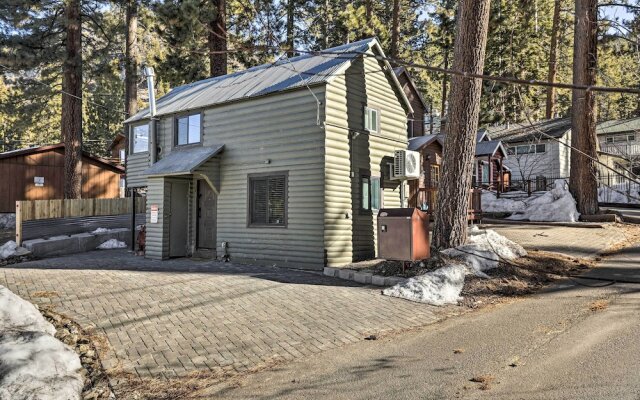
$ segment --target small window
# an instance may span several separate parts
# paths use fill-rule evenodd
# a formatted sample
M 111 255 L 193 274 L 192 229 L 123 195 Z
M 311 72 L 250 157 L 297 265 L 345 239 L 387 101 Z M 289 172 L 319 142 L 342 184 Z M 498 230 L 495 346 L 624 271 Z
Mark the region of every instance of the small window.
M 261 176 L 249 176 L 249 225 L 254 226 L 286 226 L 287 196 L 287 174 L 277 174 Z
M 606 143 L 610 144 L 614 143 L 614 137 L 606 137 Z
M 432 164 L 430 167 L 430 174 L 431 184 L 432 186 L 436 186 L 439 184 L 440 180 L 440 166 L 436 164 Z
M 379 128 L 379 110 L 373 108 L 365 107 L 364 110 L 364 118 L 365 116 L 364 126 L 365 130 L 372 132 L 378 132 Z
M 201 115 L 199 112 L 198 114 L 194 114 L 177 118 L 177 136 L 176 141 L 177 145 L 184 145 L 196 143 L 199 143 L 201 139 L 200 137 L 201 131 Z
M 542 153 L 546 152 L 546 144 L 537 144 L 535 147 L 535 152 L 538 153 Z
M 631 141 L 629 142 L 635 141 L 635 134 L 629 134 L 631 135 L 627 135 L 627 141 Z
M 366 175 L 361 177 L 361 210 L 365 211 L 376 210 L 380 209 L 382 206 L 382 185 L 380 177 L 373 177 Z
M 149 127 L 148 123 L 143 125 L 139 125 L 132 128 L 133 140 L 133 147 L 132 152 L 135 153 L 147 152 L 149 149 Z

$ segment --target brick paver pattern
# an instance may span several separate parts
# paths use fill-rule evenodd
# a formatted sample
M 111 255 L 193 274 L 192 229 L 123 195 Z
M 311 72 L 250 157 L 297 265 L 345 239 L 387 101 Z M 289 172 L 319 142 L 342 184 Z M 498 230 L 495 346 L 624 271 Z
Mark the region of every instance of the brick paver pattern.
M 0 268 L 0 282 L 19 295 L 35 303 L 51 302 L 57 310 L 70 316 L 84 325 L 93 324 L 107 336 L 111 350 L 104 363 L 107 368 L 120 366 L 143 377 L 179 376 L 197 369 L 221 370 L 232 369 L 240 372 L 267 364 L 276 359 L 293 360 L 349 343 L 363 340 L 368 335 L 425 325 L 435 321 L 434 307 L 382 296 L 380 290 L 308 272 L 267 267 L 254 267 L 183 259 L 158 262 L 132 256 L 123 250 L 110 250 L 24 263 L 17 268 Z M 37 298 L 32 295 L 36 291 L 54 291 L 59 297 Z

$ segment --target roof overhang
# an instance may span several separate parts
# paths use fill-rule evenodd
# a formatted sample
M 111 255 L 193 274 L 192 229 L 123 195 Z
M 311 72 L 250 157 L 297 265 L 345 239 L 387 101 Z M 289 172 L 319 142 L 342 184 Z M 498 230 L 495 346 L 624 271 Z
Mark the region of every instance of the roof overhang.
M 183 149 L 177 148 L 143 172 L 143 175 L 150 177 L 175 176 L 193 174 L 196 169 L 213 157 L 220 153 L 224 149 L 224 145 L 214 145 L 212 146 L 203 146 L 191 147 Z

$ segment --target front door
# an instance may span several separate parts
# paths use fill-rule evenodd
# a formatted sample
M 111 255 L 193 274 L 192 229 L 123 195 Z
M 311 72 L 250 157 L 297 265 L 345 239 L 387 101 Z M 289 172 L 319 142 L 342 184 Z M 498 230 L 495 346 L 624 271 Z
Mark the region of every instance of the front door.
M 197 247 L 200 249 L 210 249 L 212 250 L 216 248 L 216 209 L 217 207 L 215 194 L 209 185 L 204 180 L 198 180 L 198 204 L 197 239 Z
M 188 199 L 189 183 L 185 182 L 171 182 L 170 207 L 170 221 L 169 234 L 170 238 L 169 247 L 169 253 L 170 257 L 185 257 L 187 253 L 188 210 Z

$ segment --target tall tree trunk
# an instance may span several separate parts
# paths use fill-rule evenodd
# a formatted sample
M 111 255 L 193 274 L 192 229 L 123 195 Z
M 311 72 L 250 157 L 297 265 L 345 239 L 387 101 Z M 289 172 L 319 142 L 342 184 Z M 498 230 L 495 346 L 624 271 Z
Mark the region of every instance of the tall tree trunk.
M 138 7 L 137 0 L 128 0 L 126 6 L 126 37 L 125 60 L 125 110 L 128 116 L 133 116 L 137 111 L 137 73 L 139 60 L 138 59 L 137 30 Z
M 210 75 L 213 77 L 225 75 L 227 74 L 227 41 L 226 18 L 226 0 L 212 0 L 212 4 L 215 10 L 215 17 L 210 21 L 209 28 L 208 43 L 210 54 Z
M 324 20 L 322 23 L 322 41 L 323 49 L 327 49 L 329 46 L 329 26 L 330 22 L 329 7 L 329 0 L 325 0 L 323 6 Z
M 447 102 L 448 92 L 447 94 L 448 84 L 448 75 L 445 73 L 442 78 L 442 86 L 441 109 L 441 124 L 440 128 L 442 133 L 446 133 L 446 122 Z M 449 48 L 445 46 L 444 53 L 444 62 L 443 67 L 445 70 L 449 68 L 449 63 L 448 65 L 449 57 Z
M 557 73 L 557 48 L 559 36 L 560 12 L 561 0 L 555 0 L 554 5 L 553 20 L 552 24 L 551 41 L 549 54 L 548 75 L 548 81 L 553 83 L 555 81 Z M 555 111 L 556 95 L 555 88 L 551 86 L 547 88 L 546 95 L 546 118 L 551 120 L 555 115 Z
M 447 127 L 443 155 L 443 159 L 448 161 L 442 165 L 442 174 L 438 194 L 438 206 L 435 211 L 435 223 L 433 235 L 433 246 L 439 249 L 457 246 L 465 243 L 467 235 L 467 218 L 469 194 L 471 186 L 472 172 L 479 116 L 482 80 L 465 78 L 455 74 L 451 79 L 451 89 Z M 490 0 L 461 0 L 459 4 L 453 60 L 453 70 L 480 75 L 483 71 L 490 9 Z
M 64 198 L 80 198 L 82 193 L 82 76 L 81 5 L 80 0 L 65 0 L 65 26 L 66 36 L 65 43 L 66 49 L 63 67 L 62 92 L 62 116 L 61 121 L 62 135 L 65 146 L 64 167 Z
M 371 22 L 373 13 L 373 8 L 372 1 L 374 0 L 365 0 L 365 10 L 366 22 L 369 23 Z
M 392 21 L 391 43 L 390 50 L 390 56 L 397 59 L 399 51 L 399 41 L 400 29 L 399 24 L 400 4 L 400 0 L 393 0 Z
M 589 215 L 598 213 L 597 178 L 597 169 L 594 161 L 597 157 L 597 152 L 595 96 L 593 92 L 573 89 L 571 117 L 572 121 L 571 142 L 572 146 L 570 172 L 570 190 L 577 202 L 577 208 L 580 213 Z M 597 0 L 576 0 L 575 7 L 575 23 L 573 69 L 573 85 L 595 85 L 596 81 L 597 53 Z M 588 157 L 579 152 L 586 153 Z
M 287 9 L 286 43 L 288 48 L 287 55 L 288 57 L 292 57 L 295 55 L 294 48 L 294 35 L 295 13 L 295 0 L 288 0 Z

